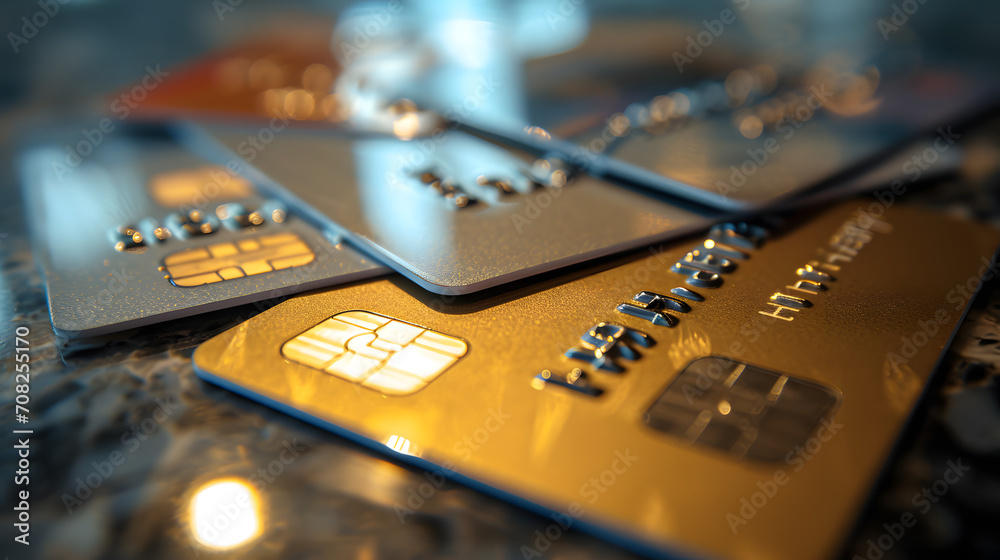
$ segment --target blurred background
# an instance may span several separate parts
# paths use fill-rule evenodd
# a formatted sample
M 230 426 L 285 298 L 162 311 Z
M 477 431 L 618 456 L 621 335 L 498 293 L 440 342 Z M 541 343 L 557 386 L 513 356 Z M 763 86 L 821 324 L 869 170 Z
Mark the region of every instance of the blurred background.
M 722 9 L 732 9 L 737 17 L 706 53 L 716 59 L 731 57 L 805 64 L 832 52 L 848 53 L 857 60 L 903 65 L 922 61 L 988 65 L 995 61 L 1000 41 L 994 30 L 1000 6 L 991 2 L 923 0 L 846 0 L 835 2 L 768 0 L 662 2 L 629 0 L 557 0 L 509 2 L 440 2 L 399 0 L 412 24 L 436 32 L 429 22 L 469 11 L 479 15 L 494 13 L 508 23 L 503 40 L 530 60 L 582 41 L 599 48 L 588 52 L 596 70 L 625 71 L 653 60 L 670 61 L 672 53 L 684 50 L 686 37 L 703 30 L 702 21 L 717 19 Z M 74 108 L 143 77 L 147 64 L 166 69 L 212 50 L 283 30 L 294 38 L 297 24 L 315 24 L 318 18 L 335 18 L 357 2 L 340 1 L 265 2 L 258 0 L 180 0 L 169 2 L 110 0 L 42 0 L 11 0 L 0 4 L 0 20 L 6 44 L 0 51 L 0 108 L 10 111 L 20 107 L 44 106 L 54 110 Z M 716 72 L 720 66 L 700 62 L 689 66 L 693 75 Z M 377 1 L 354 7 L 356 12 L 385 9 L 390 2 Z M 49 17 L 43 10 L 43 3 L 56 13 Z M 895 4 L 903 17 L 893 20 Z M 589 22 L 590 36 L 584 38 Z

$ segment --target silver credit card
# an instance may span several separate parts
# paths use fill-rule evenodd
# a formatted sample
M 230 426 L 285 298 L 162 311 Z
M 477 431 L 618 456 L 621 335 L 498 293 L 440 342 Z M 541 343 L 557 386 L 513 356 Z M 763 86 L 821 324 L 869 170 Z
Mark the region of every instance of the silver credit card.
M 68 152 L 57 134 L 24 150 L 20 160 L 24 190 L 37 258 L 44 275 L 53 326 L 58 333 L 69 338 L 98 335 L 229 306 L 272 298 L 300 291 L 360 279 L 388 272 L 385 267 L 309 226 L 282 201 L 262 196 L 250 182 L 232 170 L 201 159 L 164 136 L 118 133 L 82 157 Z
M 503 148 L 453 129 L 405 141 L 395 137 L 352 139 L 334 132 L 238 131 L 221 124 L 188 129 L 192 145 L 207 153 L 214 146 L 218 161 L 250 163 L 249 177 L 296 203 L 295 208 L 353 241 L 423 287 L 438 294 L 465 294 L 701 229 L 721 215 L 690 204 L 640 193 L 585 175 L 575 176 L 556 159 L 526 160 Z
M 759 84 L 762 79 L 753 72 L 771 74 L 775 71 L 765 66 L 734 70 L 718 80 L 706 80 L 695 86 L 651 90 L 648 84 L 612 84 L 591 94 L 586 88 L 565 89 L 552 84 L 540 86 L 531 99 L 533 125 L 522 130 L 471 117 L 464 125 L 470 130 L 539 153 L 559 152 L 565 159 L 599 177 L 636 184 L 722 209 L 758 210 L 809 191 L 849 179 L 894 155 L 917 136 L 933 137 L 938 155 L 955 147 L 961 124 L 996 107 L 996 85 L 967 73 L 930 69 L 886 76 L 873 67 L 856 71 L 832 70 L 820 64 L 814 71 L 761 92 L 734 94 L 734 80 Z M 569 52 L 555 58 L 580 56 Z M 539 135 L 539 127 L 549 132 Z

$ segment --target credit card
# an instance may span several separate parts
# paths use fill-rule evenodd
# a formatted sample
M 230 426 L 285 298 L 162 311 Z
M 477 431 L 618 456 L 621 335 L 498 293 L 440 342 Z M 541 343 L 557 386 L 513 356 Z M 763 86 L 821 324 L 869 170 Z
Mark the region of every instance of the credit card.
M 288 116 L 298 121 L 328 120 L 334 99 L 331 94 L 334 82 L 342 70 L 329 46 L 334 23 L 329 19 L 313 17 L 271 23 L 266 28 L 255 30 L 252 40 L 238 42 L 224 49 L 209 52 L 198 58 L 169 69 L 169 78 L 146 92 L 141 103 L 128 103 L 129 116 L 146 119 L 165 120 L 198 116 L 269 117 L 268 112 L 262 111 L 266 97 L 289 95 L 301 99 L 309 96 L 313 111 L 304 112 L 301 105 Z M 115 94 L 112 99 L 119 99 L 140 84 L 136 83 Z
M 524 159 L 514 152 L 455 130 L 444 129 L 405 141 L 397 137 L 351 137 L 323 131 L 273 130 L 270 126 L 246 131 L 214 123 L 185 129 L 191 148 L 222 163 L 249 164 L 253 169 L 248 177 L 280 198 L 289 200 L 296 210 L 349 239 L 424 288 L 439 294 L 469 293 L 704 228 L 722 213 L 650 193 L 642 193 L 582 174 L 576 175 L 556 158 Z
M 996 84 L 984 78 L 985 72 L 950 70 L 920 65 L 851 66 L 844 56 L 832 55 L 805 67 L 753 63 L 754 50 L 719 48 L 682 73 L 676 59 L 684 28 L 674 28 L 678 35 L 662 31 L 684 21 L 675 14 L 646 14 L 646 26 L 595 14 L 590 33 L 581 45 L 560 54 L 524 61 L 524 84 L 493 87 L 491 68 L 483 68 L 481 78 L 438 89 L 404 86 L 414 76 L 395 70 L 402 64 L 397 57 L 381 57 L 388 66 L 375 82 L 398 74 L 399 89 L 426 108 L 437 110 L 472 131 L 508 145 L 528 149 L 542 158 L 558 152 L 562 159 L 598 177 L 640 185 L 686 200 L 729 211 L 760 209 L 780 201 L 785 205 L 799 193 L 851 180 L 901 150 L 908 140 L 922 134 L 942 137 L 949 147 L 955 143 L 960 126 L 976 115 L 996 108 Z M 270 33 L 171 70 L 171 80 L 151 92 L 135 115 L 147 118 L 271 118 L 278 114 L 286 125 L 341 122 L 351 111 L 331 90 L 343 70 L 330 50 L 331 22 L 318 19 L 294 32 Z M 487 98 L 503 106 L 524 106 L 527 114 L 495 115 L 478 107 Z M 468 106 L 453 105 L 455 90 L 469 94 Z M 528 131 L 508 124 L 523 121 Z
M 745 223 L 718 224 L 707 235 L 656 247 L 510 291 L 447 301 L 394 276 L 291 299 L 202 344 L 193 356 L 197 373 L 204 379 L 397 458 L 540 512 L 538 539 L 518 549 L 525 558 L 542 556 L 547 543 L 569 528 L 584 529 L 645 554 L 693 557 L 812 558 L 833 556 L 848 533 L 984 274 L 995 270 L 998 230 L 895 204 L 857 198 L 772 229 Z
M 56 133 L 25 149 L 20 160 L 24 191 L 37 257 L 44 275 L 53 326 L 58 333 L 69 338 L 98 335 L 188 315 L 387 273 L 387 269 L 308 225 L 281 200 L 265 197 L 234 168 L 219 167 L 189 152 L 161 132 L 119 132 L 82 154 L 71 153 Z
M 531 126 L 519 131 L 470 118 L 465 124 L 468 130 L 540 153 L 559 153 L 564 159 L 596 176 L 640 185 L 722 209 L 758 210 L 807 192 L 840 183 L 896 154 L 918 135 L 938 137 L 938 152 L 953 146 L 961 135 L 958 129 L 973 117 L 995 108 L 995 87 L 962 73 L 926 70 L 900 76 L 885 76 L 873 67 L 854 72 L 819 65 L 775 91 L 775 69 L 763 65 L 734 70 L 721 79 L 648 93 L 656 89 L 613 84 L 601 91 L 598 100 L 574 100 L 575 113 L 568 117 L 556 108 L 570 101 L 537 93 Z

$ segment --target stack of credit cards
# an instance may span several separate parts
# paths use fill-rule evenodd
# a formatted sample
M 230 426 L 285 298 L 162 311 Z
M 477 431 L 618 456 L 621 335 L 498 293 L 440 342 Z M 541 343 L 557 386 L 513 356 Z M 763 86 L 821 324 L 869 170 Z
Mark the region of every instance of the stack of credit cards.
M 67 164 L 64 145 L 76 130 L 69 128 L 48 134 L 24 150 L 21 162 L 24 189 L 37 258 L 45 280 L 52 322 L 57 333 L 69 337 L 93 336 L 193 314 L 387 273 L 387 268 L 308 224 L 282 200 L 267 197 L 240 173 L 197 156 L 160 131 L 145 129 L 122 132 L 102 143 L 94 152 L 74 166 Z
M 574 114 L 559 112 L 559 88 L 531 90 L 522 120 L 451 113 L 427 99 L 396 101 L 376 120 L 352 121 L 348 105 L 330 92 L 340 70 L 326 43 L 246 45 L 188 66 L 151 94 L 138 115 L 147 124 L 123 128 L 83 154 L 72 149 L 79 126 L 36 130 L 19 159 L 37 256 L 45 278 L 53 326 L 65 338 L 102 335 L 215 309 L 303 292 L 199 346 L 193 365 L 203 379 L 407 462 L 537 511 L 552 522 L 545 534 L 579 528 L 651 556 L 762 558 L 830 556 L 849 533 L 971 300 L 953 290 L 980 280 L 1000 241 L 997 230 L 857 193 L 893 184 L 914 155 L 937 150 L 918 175 L 924 179 L 951 173 L 962 155 L 951 127 L 984 109 L 986 87 L 965 75 L 934 71 L 886 77 L 868 68 L 845 73 L 822 66 L 787 77 L 760 65 L 732 71 L 688 89 L 644 85 L 601 100 L 573 99 Z

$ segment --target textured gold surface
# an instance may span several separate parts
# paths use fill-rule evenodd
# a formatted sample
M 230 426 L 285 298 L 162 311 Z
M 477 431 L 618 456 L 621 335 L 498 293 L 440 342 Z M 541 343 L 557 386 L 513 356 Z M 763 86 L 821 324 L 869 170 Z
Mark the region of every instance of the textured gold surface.
M 643 289 L 666 295 L 685 278 L 668 269 L 704 239 L 692 238 L 502 293 L 446 302 L 397 277 L 366 282 L 292 299 L 204 343 L 193 356 L 201 374 L 251 397 L 286 405 L 303 417 L 339 426 L 373 442 L 411 441 L 407 452 L 438 464 L 451 464 L 459 474 L 627 538 L 676 553 L 739 558 L 816 558 L 833 554 L 852 525 L 969 300 L 957 287 L 975 285 L 1000 238 L 995 230 L 896 205 L 883 211 L 892 231 L 875 233 L 820 294 L 788 321 L 760 314 L 773 308 L 769 297 L 797 281 L 796 271 L 815 258 L 856 211 L 873 203 L 867 199 L 845 202 L 775 235 L 729 273 L 718 289 L 694 289 L 707 300 L 693 303 L 673 329 L 615 311 Z M 776 463 L 734 459 L 733 455 L 689 443 L 644 424 L 643 416 L 689 363 L 704 356 L 723 356 L 836 389 L 843 398 L 832 420 L 839 428 L 808 455 Z M 283 359 L 279 348 L 290 338 L 343 311 L 360 309 L 460 336 L 470 344 L 468 353 L 432 384 L 416 394 L 389 399 L 347 381 Z M 618 360 L 625 372 L 612 374 L 562 355 L 601 320 L 647 334 L 656 344 L 640 348 L 636 359 Z M 546 383 L 538 391 L 531 383 L 543 369 L 564 375 L 579 367 L 605 393 L 595 398 Z M 772 484 L 774 493 L 751 512 L 743 505 Z M 625 467 L 620 456 L 633 457 Z
M 284 232 L 276 234 L 261 235 L 252 239 L 210 245 L 206 247 L 184 250 L 165 257 L 164 264 L 171 281 L 176 286 L 189 287 L 235 279 L 308 264 L 315 259 L 315 253 L 293 232 Z

